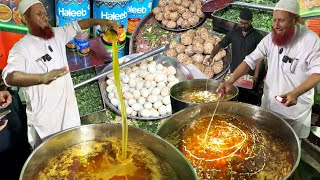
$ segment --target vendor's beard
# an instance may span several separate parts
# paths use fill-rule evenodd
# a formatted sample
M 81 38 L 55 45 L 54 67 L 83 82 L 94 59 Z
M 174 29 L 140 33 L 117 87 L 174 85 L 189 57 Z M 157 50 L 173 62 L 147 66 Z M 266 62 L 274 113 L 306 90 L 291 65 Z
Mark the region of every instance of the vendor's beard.
M 293 26 L 287 30 L 283 35 L 278 34 L 275 29 L 272 29 L 272 42 L 278 46 L 282 46 L 286 44 L 291 40 L 294 35 L 295 30 L 295 26 Z
M 54 37 L 54 32 L 51 26 L 47 25 L 49 26 L 44 27 L 44 28 L 39 26 L 35 24 L 30 24 L 30 31 L 32 35 L 42 38 L 46 40 L 50 39 Z

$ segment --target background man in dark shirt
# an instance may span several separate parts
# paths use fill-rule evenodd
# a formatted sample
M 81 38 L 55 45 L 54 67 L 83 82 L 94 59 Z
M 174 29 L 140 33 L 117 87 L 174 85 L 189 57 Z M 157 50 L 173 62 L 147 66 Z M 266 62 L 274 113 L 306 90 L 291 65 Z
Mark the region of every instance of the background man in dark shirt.
M 232 48 L 232 61 L 230 65 L 230 72 L 232 73 L 238 66 L 242 62 L 244 58 L 254 50 L 263 37 L 256 29 L 252 27 L 251 22 L 252 24 L 252 14 L 251 10 L 247 8 L 243 8 L 240 13 L 240 28 L 238 28 L 228 32 L 224 38 L 214 47 L 211 54 L 211 59 L 218 53 L 221 48 L 226 48 L 231 42 Z M 256 84 L 259 76 L 261 63 L 259 63 L 255 69 L 255 71 L 250 70 L 248 75 L 251 75 L 254 82 Z M 249 100 L 245 96 L 244 89 L 239 88 L 240 91 L 238 100 L 242 102 L 241 97 L 246 102 L 254 104 L 258 104 L 260 103 L 255 103 Z M 258 96 L 257 99 L 261 99 Z

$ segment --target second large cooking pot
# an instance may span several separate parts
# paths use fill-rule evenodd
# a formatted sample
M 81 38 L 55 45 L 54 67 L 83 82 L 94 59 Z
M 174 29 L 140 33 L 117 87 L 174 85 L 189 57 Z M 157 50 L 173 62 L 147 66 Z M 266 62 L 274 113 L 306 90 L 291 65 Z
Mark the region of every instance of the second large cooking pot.
M 249 145 L 248 148 L 241 149 L 241 143 L 237 144 L 231 148 L 226 146 L 226 144 L 231 144 L 236 142 L 232 140 L 241 139 L 242 134 L 245 139 L 249 138 L 259 140 L 252 133 L 248 136 L 237 132 L 240 131 L 238 127 L 231 124 L 228 130 L 227 126 L 223 126 L 220 124 L 212 129 L 212 132 L 220 131 L 218 135 L 208 137 L 212 143 L 208 144 L 208 148 L 215 151 L 217 146 L 219 147 L 216 153 L 221 153 L 218 150 L 225 151 L 229 149 L 237 149 L 234 153 L 229 151 L 230 156 L 225 156 L 217 160 L 213 160 L 212 162 L 216 168 L 212 171 L 219 170 L 217 167 L 221 164 L 221 160 L 225 159 L 232 164 L 232 162 L 236 163 L 238 158 L 241 158 L 236 152 L 245 152 L 252 148 L 258 148 L 253 151 L 257 151 L 263 148 L 275 148 L 272 143 L 276 141 L 283 142 L 286 146 L 286 154 L 291 156 L 290 168 L 281 166 L 281 158 L 274 160 L 276 161 L 274 165 L 277 167 L 282 167 L 285 172 L 287 172 L 286 177 L 276 176 L 271 170 L 268 174 L 274 177 L 271 179 L 286 179 L 290 177 L 298 166 L 300 158 L 300 151 L 301 149 L 298 137 L 291 126 L 284 120 L 272 112 L 257 106 L 243 103 L 229 101 L 227 102 L 219 102 L 216 112 L 216 114 L 224 114 L 232 116 L 240 116 L 248 119 L 244 125 L 249 127 L 259 128 L 258 134 L 267 131 L 272 138 L 262 138 L 260 142 L 272 139 L 271 141 L 271 146 L 265 146 L 265 144 L 261 143 Z M 190 153 L 198 149 L 205 143 L 201 139 L 202 134 L 197 131 L 198 124 L 196 122 L 203 117 L 212 116 L 218 103 L 205 103 L 184 109 L 176 113 L 164 122 L 157 132 L 158 135 L 179 147 L 180 151 L 185 151 L 192 158 L 197 155 Z M 190 137 L 191 142 L 199 142 L 199 144 L 195 145 L 188 149 L 187 146 L 182 145 L 187 139 L 184 138 L 188 132 L 190 136 L 190 132 L 194 132 L 192 138 Z M 264 154 L 266 158 L 265 160 L 269 162 L 270 158 L 275 158 L 277 154 L 269 155 L 271 154 Z M 180 131 L 184 129 L 189 126 L 190 131 Z M 231 141 L 222 141 L 226 139 L 218 137 L 223 137 L 231 139 Z M 207 151 L 205 154 L 208 156 L 213 155 Z M 200 158 L 199 162 L 205 161 L 207 159 Z M 183 139 L 178 140 L 171 137 L 178 137 Z M 248 161 L 252 158 L 250 153 Z M 198 167 L 197 172 L 202 171 Z M 269 179 L 261 177 L 257 179 Z M 239 119 L 232 119 L 233 121 L 237 121 Z M 250 129 L 248 132 L 254 132 Z M 208 129 L 206 125 L 204 129 Z M 231 170 L 229 175 L 232 175 Z M 213 120 L 217 122 L 219 120 Z M 238 148 L 239 144 L 240 151 Z
M 205 91 L 216 92 L 219 86 L 220 82 L 220 81 L 212 79 L 196 79 L 192 80 L 182 81 L 174 85 L 170 90 L 170 97 L 172 109 L 173 114 L 185 108 L 200 104 L 203 104 L 201 103 L 196 103 L 188 102 L 182 99 L 181 99 L 180 95 L 185 92 L 188 91 Z M 231 90 L 228 92 L 228 96 L 225 96 L 221 101 L 237 100 L 236 99 L 239 92 L 238 88 L 236 86 L 232 86 Z M 214 102 L 216 101 L 211 101 Z

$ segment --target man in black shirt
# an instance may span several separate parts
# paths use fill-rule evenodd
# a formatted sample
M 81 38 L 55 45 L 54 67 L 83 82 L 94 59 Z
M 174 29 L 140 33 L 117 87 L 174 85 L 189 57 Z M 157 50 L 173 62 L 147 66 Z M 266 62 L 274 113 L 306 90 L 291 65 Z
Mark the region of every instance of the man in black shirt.
M 252 13 L 250 9 L 244 8 L 243 8 L 240 13 L 240 28 L 232 30 L 233 31 L 228 32 L 224 38 L 214 47 L 211 54 L 211 58 L 212 58 L 218 53 L 221 48 L 227 47 L 231 42 L 232 46 L 232 61 L 230 65 L 230 69 L 232 73 L 242 61 L 245 57 L 247 55 L 251 53 L 256 47 L 263 37 L 257 30 L 253 28 L 251 24 L 252 20 Z M 260 68 L 258 64 L 254 73 L 254 71 L 249 72 L 249 74 L 254 77 L 252 79 L 257 80 L 259 74 L 259 70 Z
M 224 38 L 214 47 L 211 54 L 211 59 L 218 53 L 220 49 L 227 47 L 231 42 L 232 46 L 232 60 L 230 65 L 230 69 L 231 73 L 234 71 L 247 55 L 251 53 L 256 47 L 263 37 L 256 29 L 252 27 L 251 22 L 252 24 L 252 14 L 251 10 L 247 8 L 243 8 L 240 13 L 240 28 L 238 28 L 228 32 Z M 240 90 L 238 99 L 240 102 L 243 97 L 243 101 L 253 104 L 259 104 L 259 102 L 254 102 L 247 98 L 247 93 L 245 89 L 239 88 Z M 250 70 L 248 75 L 251 75 L 254 82 L 256 84 L 258 80 L 260 69 L 261 61 L 254 70 L 256 71 Z M 258 96 L 254 99 L 260 99 Z M 251 93 L 257 94 L 254 92 L 248 92 Z

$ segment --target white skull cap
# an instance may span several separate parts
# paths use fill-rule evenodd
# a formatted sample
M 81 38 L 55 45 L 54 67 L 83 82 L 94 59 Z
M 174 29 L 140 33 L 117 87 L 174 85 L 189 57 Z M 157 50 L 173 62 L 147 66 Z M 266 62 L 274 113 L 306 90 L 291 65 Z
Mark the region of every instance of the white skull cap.
M 298 2 L 298 0 L 281 0 L 275 5 L 274 10 L 278 10 L 290 12 L 294 14 L 299 15 L 300 11 L 300 6 Z
M 20 14 L 24 14 L 31 6 L 38 3 L 43 4 L 38 0 L 23 0 L 19 3 L 19 7 L 18 7 Z

